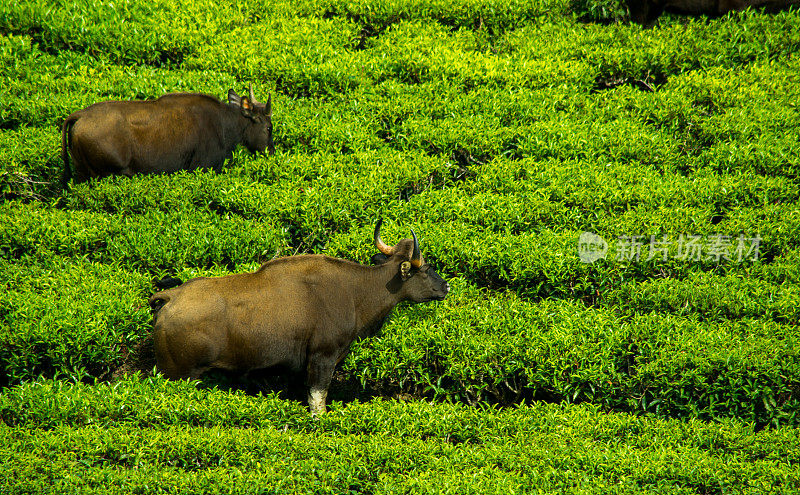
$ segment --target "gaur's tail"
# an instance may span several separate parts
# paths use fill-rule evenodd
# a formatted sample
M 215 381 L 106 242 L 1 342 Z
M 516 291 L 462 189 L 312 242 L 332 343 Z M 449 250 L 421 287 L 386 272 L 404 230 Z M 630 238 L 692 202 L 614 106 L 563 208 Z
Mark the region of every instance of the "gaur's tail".
M 159 292 L 150 297 L 148 301 L 152 312 L 154 316 L 157 315 L 158 311 L 170 300 L 170 297 Z
M 161 279 L 154 281 L 154 284 L 160 291 L 149 298 L 149 304 L 154 315 L 170 300 L 170 296 L 164 293 L 163 291 L 177 286 L 183 284 L 180 279 L 172 277 L 165 277 Z
M 62 176 L 62 188 L 64 189 L 68 188 L 69 182 L 72 178 L 72 174 L 69 162 L 69 151 L 70 131 L 72 126 L 78 119 L 78 111 L 68 116 L 62 125 L 62 133 L 61 146 L 62 158 L 64 165 Z

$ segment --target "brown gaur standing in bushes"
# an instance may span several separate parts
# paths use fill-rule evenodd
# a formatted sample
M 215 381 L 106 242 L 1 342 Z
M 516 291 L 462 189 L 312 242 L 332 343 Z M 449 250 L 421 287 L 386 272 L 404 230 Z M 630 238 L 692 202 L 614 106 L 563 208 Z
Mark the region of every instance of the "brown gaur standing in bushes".
M 763 8 L 769 11 L 773 12 L 795 6 L 800 5 L 800 0 L 626 0 L 630 12 L 631 20 L 646 27 L 652 26 L 661 14 L 665 11 L 672 13 L 687 15 L 703 15 L 716 17 L 726 14 L 727 12 L 743 10 L 749 7 Z
M 271 94 L 265 104 L 256 101 L 251 84 L 249 98 L 240 96 L 230 88 L 227 103 L 222 102 L 214 96 L 196 93 L 176 93 L 163 95 L 156 100 L 138 101 L 107 101 L 94 104 L 67 117 L 62 126 L 62 157 L 65 167 L 63 181 L 65 188 L 72 176 L 69 164 L 69 155 L 73 156 L 76 182 L 82 182 L 94 177 L 173 172 L 207 166 L 219 171 L 238 144 L 244 144 L 251 153 L 268 151 L 274 155 Z
M 389 247 L 380 239 L 380 219 L 374 231 L 374 244 L 380 252 L 376 266 L 366 266 L 353 262 L 321 255 L 305 255 L 279 258 L 263 264 L 257 271 L 214 278 L 195 278 L 174 288 L 154 294 L 149 301 L 155 312 L 154 344 L 158 369 L 169 378 L 197 378 L 210 367 L 243 372 L 277 366 L 285 367 L 296 373 L 304 373 L 309 388 L 308 401 L 313 414 L 325 412 L 327 393 L 335 367 L 346 355 L 353 340 L 370 336 L 380 329 L 394 307 L 402 301 L 424 302 L 444 299 L 450 287 L 422 257 L 416 235 Z

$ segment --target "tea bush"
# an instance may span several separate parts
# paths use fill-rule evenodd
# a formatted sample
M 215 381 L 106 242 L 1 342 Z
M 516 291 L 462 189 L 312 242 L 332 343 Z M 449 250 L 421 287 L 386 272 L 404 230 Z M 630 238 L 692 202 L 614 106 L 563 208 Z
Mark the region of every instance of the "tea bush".
M 4 297 L 0 309 L 2 330 L 0 380 L 5 385 L 41 374 L 83 380 L 92 376 L 107 376 L 113 368 L 121 364 L 123 348 L 130 348 L 140 339 L 144 328 L 150 321 L 149 309 L 142 298 L 149 284 L 146 277 L 113 264 L 102 264 L 53 256 L 36 263 L 25 263 L 25 259 L 16 263 L 0 262 L 0 282 L 3 288 Z
M 464 281 L 456 281 L 454 291 L 441 309 L 434 311 L 424 307 L 406 310 L 386 326 L 383 337 L 358 343 L 345 366 L 365 381 L 430 397 L 449 396 L 472 403 L 485 400 L 509 403 L 524 397 L 599 403 L 611 409 L 651 411 L 677 416 L 696 416 L 712 419 L 730 415 L 761 423 L 796 421 L 798 398 L 794 391 L 798 362 L 793 325 L 767 323 L 751 318 L 739 321 L 707 322 L 691 318 L 665 316 L 656 312 L 622 319 L 612 311 L 586 308 L 580 304 L 543 301 L 536 304 L 513 297 L 489 296 L 487 292 L 469 289 Z M 708 296 L 707 305 L 728 298 Z M 630 304 L 631 308 L 645 312 L 645 304 Z
M 224 266 L 232 268 L 240 264 L 254 261 L 261 252 L 273 252 L 284 243 L 279 232 L 267 225 L 237 217 L 222 217 L 210 211 L 191 210 L 191 215 L 201 220 L 205 226 L 217 225 L 218 230 L 212 235 L 198 224 L 187 220 L 187 209 L 168 213 L 155 211 L 135 219 L 88 213 L 22 209 L 11 206 L 9 214 L 17 216 L 13 222 L 8 222 L 0 235 L 0 246 L 7 255 L 16 258 L 28 255 L 46 260 L 50 255 L 72 256 L 104 263 L 124 263 L 133 269 L 172 270 L 185 266 L 199 267 Z M 248 245 L 241 242 L 245 233 L 250 236 L 251 241 Z
M 6 491 L 31 490 L 43 482 L 63 490 L 118 492 L 184 489 L 238 493 L 285 491 L 328 492 L 484 492 L 553 490 L 568 493 L 690 493 L 705 491 L 752 493 L 797 490 L 797 438 L 793 430 L 784 428 L 754 433 L 747 425 L 732 421 L 710 424 L 702 422 L 648 419 L 622 414 L 608 415 L 591 406 L 537 404 L 508 409 L 470 408 L 462 405 L 378 400 L 367 403 L 334 404 L 333 411 L 316 421 L 300 407 L 272 396 L 252 397 L 213 390 L 200 390 L 185 382 L 167 382 L 159 378 L 128 378 L 113 384 L 86 385 L 47 381 L 25 384 L 0 397 L 3 473 L 0 482 Z

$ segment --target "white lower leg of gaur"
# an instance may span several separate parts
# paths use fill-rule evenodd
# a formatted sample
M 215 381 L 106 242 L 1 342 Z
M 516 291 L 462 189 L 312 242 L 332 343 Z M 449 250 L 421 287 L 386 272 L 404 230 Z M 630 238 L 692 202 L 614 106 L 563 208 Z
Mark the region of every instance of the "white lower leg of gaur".
M 327 390 L 314 389 L 312 388 L 309 393 L 308 397 L 308 401 L 312 415 L 322 414 L 326 412 L 326 404 Z

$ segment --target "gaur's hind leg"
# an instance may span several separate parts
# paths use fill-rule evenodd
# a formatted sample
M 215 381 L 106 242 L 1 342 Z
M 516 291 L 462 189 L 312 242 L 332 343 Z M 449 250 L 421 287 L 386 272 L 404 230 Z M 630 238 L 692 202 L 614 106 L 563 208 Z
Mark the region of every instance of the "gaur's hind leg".
M 326 412 L 326 400 L 328 391 L 337 360 L 333 357 L 316 355 L 309 358 L 307 381 L 309 389 L 308 401 L 312 416 Z

